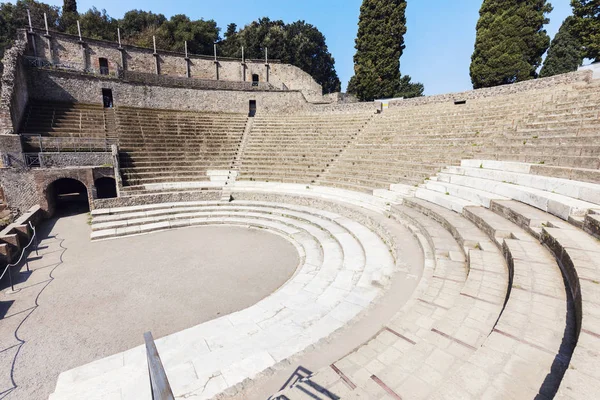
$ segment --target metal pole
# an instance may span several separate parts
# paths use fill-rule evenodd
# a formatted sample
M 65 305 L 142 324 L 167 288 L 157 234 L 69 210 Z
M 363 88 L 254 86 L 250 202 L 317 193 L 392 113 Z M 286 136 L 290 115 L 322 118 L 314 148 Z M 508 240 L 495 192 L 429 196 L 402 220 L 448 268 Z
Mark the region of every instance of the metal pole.
M 80 41 L 82 41 L 82 37 L 81 33 L 80 22 L 81 21 L 77 20 L 77 25 L 79 37 Z
M 217 46 L 215 42 L 214 45 L 214 61 L 217 61 Z
M 155 53 L 157 52 L 156 47 L 156 39 L 154 35 L 153 37 L 154 53 Z
M 188 58 L 188 44 L 186 40 L 185 43 L 185 58 Z
M 121 39 L 120 28 L 117 28 L 118 38 L 118 42 L 120 48 L 121 46 Z
M 268 64 L 268 48 L 265 48 L 265 64 Z
M 244 48 L 242 45 L 242 65 L 244 62 Z
M 46 35 L 49 35 L 49 31 L 47 18 L 47 14 L 45 12 L 44 15 L 44 19 L 45 23 Z
M 8 266 L 9 281 L 10 281 L 11 288 L 13 292 L 15 291 L 14 288 L 13 280 L 12 279 L 11 268 L 12 267 Z

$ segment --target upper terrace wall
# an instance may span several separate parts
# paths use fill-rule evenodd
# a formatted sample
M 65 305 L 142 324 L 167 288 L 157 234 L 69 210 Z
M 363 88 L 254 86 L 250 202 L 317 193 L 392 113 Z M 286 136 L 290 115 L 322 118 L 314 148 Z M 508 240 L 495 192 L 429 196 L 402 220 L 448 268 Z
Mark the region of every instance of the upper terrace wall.
M 29 92 L 32 99 L 47 101 L 70 102 L 78 102 L 94 104 L 102 104 L 102 88 L 111 89 L 115 106 L 124 106 L 148 108 L 189 110 L 198 111 L 248 113 L 249 107 L 249 100 L 256 100 L 258 112 L 286 112 L 306 108 L 308 104 L 300 91 L 286 91 L 200 90 L 177 87 L 170 87 L 137 83 L 129 83 L 111 77 L 89 76 L 72 72 L 31 68 L 29 72 Z
M 544 89 L 563 84 L 569 84 L 579 82 L 587 82 L 591 81 L 593 75 L 592 71 L 578 71 L 570 73 L 552 76 L 553 77 L 535 79 L 511 84 L 473 90 L 469 91 L 437 95 L 398 100 L 390 100 L 389 107 L 402 107 L 415 106 L 427 104 L 471 100 L 499 96 L 514 94 L 535 90 Z
M 30 43 L 28 55 L 42 58 L 55 64 L 67 65 L 72 68 L 82 70 L 86 69 L 99 70 L 99 58 L 107 58 L 110 71 L 126 70 L 149 73 L 156 73 L 156 59 L 158 59 L 159 74 L 187 77 L 188 61 L 184 58 L 186 54 L 157 50 L 157 55 L 150 49 L 124 45 L 120 48 L 117 43 L 85 38 L 81 43 L 78 37 L 52 31 L 49 38 L 43 35 L 44 31 L 36 30 L 27 35 Z M 294 66 L 270 60 L 268 65 L 262 60 L 245 60 L 245 67 L 240 60 L 221 58 L 215 64 L 214 57 L 188 54 L 190 77 L 202 79 L 217 79 L 225 81 L 242 81 L 251 82 L 253 74 L 259 75 L 259 82 L 269 82 L 277 88 L 301 91 L 308 101 L 323 102 L 322 88 L 309 74 Z

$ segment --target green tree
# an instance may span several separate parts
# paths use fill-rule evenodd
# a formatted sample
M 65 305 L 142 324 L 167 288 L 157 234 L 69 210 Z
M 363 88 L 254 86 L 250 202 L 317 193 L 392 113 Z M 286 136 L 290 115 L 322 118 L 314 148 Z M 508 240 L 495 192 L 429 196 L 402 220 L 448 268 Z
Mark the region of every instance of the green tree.
M 581 41 L 573 33 L 573 24 L 575 20 L 574 16 L 569 16 L 562 24 L 558 32 L 552 41 L 546 58 L 543 66 L 540 72 L 540 77 L 547 77 L 559 74 L 575 71 L 582 63 L 583 57 Z
M 596 0 L 570 0 L 572 5 L 575 18 L 573 25 L 573 32 L 581 41 L 584 51 L 584 57 L 600 62 L 600 1 Z
M 193 21 L 185 15 L 180 14 L 172 16 L 170 20 L 163 23 L 158 31 L 159 35 L 163 42 L 168 43 L 166 50 L 179 51 L 183 51 L 184 47 L 184 42 L 188 41 L 188 49 L 190 53 L 201 54 L 212 54 L 213 50 L 213 44 L 220 40 L 219 34 L 220 29 L 214 20 L 204 20 L 202 19 Z
M 550 39 L 543 27 L 549 22 L 545 15 L 552 11 L 552 6 L 545 0 L 484 0 L 480 11 L 475 46 L 470 69 L 471 78 L 474 88 L 489 87 L 537 78 L 536 71 L 541 64 L 543 55 L 549 47 Z
M 394 97 L 399 97 L 408 98 L 419 97 L 423 96 L 424 92 L 424 85 L 421 83 L 415 83 L 411 82 L 411 78 L 408 74 L 401 77 L 398 91 Z
M 32 25 L 37 28 L 44 28 L 44 13 L 47 14 L 49 29 L 58 29 L 59 25 L 59 8 L 32 0 L 18 0 L 15 4 L 5 3 L 0 3 L 0 75 L 3 69 L 1 61 L 4 55 L 5 50 L 12 46 L 16 37 L 17 29 L 28 26 L 27 8 L 31 12 Z
M 405 47 L 404 42 L 404 35 L 407 31 L 405 14 L 406 6 L 406 0 L 363 0 L 360 10 L 357 38 L 355 42 L 356 52 L 354 58 L 355 74 L 348 86 L 348 91 L 356 95 L 360 100 L 369 101 L 378 98 L 394 97 L 398 94 L 400 83 L 400 58 Z
M 263 59 L 265 55 L 265 49 L 268 48 L 268 54 L 270 59 L 278 59 L 285 63 L 291 64 L 310 74 L 323 88 L 324 93 L 339 92 L 341 85 L 334 66 L 335 61 L 328 49 L 324 35 L 314 26 L 303 21 L 297 21 L 290 24 L 286 24 L 280 20 L 273 21 L 268 18 L 261 18 L 238 31 L 236 24 L 230 24 L 225 34 L 225 38 L 219 47 L 221 52 L 224 56 L 237 58 L 241 57 L 241 48 L 244 47 L 245 58 Z
M 78 15 L 76 0 L 64 0 L 59 24 L 62 31 L 73 34 L 77 34 L 76 23 Z
M 118 21 L 109 16 L 104 9 L 101 11 L 93 7 L 85 13 L 80 15 L 79 17 L 82 35 L 89 38 L 113 41 L 117 41 L 117 33 Z
M 219 44 L 218 53 L 221 55 L 232 57 L 237 53 L 237 51 L 241 46 L 239 42 L 239 38 L 237 34 L 237 25 L 234 23 L 230 23 L 227 27 L 226 31 L 224 35 L 224 40 Z
M 157 14 L 140 10 L 133 10 L 126 12 L 123 18 L 118 22 L 121 29 L 121 34 L 123 39 L 131 39 L 132 42 L 136 40 L 136 37 L 149 28 L 159 28 L 168 19 L 162 14 Z
M 62 7 L 63 14 L 66 13 L 73 13 L 77 14 L 77 5 L 76 0 L 64 0 L 63 3 L 63 9 Z

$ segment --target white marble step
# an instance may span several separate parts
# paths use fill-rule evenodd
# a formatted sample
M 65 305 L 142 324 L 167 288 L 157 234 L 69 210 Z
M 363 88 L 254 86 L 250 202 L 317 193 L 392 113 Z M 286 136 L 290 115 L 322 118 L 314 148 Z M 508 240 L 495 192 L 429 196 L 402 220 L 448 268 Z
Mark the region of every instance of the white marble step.
M 383 199 L 375 197 L 371 195 L 343 189 L 312 185 L 265 182 L 236 181 L 231 187 L 232 192 L 244 192 L 273 193 L 292 194 L 307 197 L 312 197 L 329 200 L 344 202 L 381 213 L 390 209 L 389 202 Z
M 416 191 L 416 187 L 414 186 L 407 185 L 403 184 L 393 184 L 391 185 L 390 186 L 390 191 L 396 192 L 404 195 L 410 197 L 414 197 L 414 195 Z
M 426 200 L 430 202 L 438 205 L 450 210 L 460 213 L 462 213 L 464 207 L 471 206 L 475 206 L 476 204 L 466 200 L 443 193 L 425 188 L 419 188 L 416 192 L 415 197 L 421 199 Z
M 403 200 L 406 195 L 401 194 L 401 193 L 389 190 L 381 189 L 375 189 L 373 192 L 373 196 L 377 197 L 378 198 L 384 199 L 384 200 L 393 204 L 401 204 Z
M 595 204 L 600 206 L 600 185 L 591 183 L 572 180 L 518 172 L 518 163 L 511 163 L 515 166 L 509 170 L 488 169 L 483 163 L 483 168 L 465 167 L 454 167 L 452 166 L 444 168 L 443 172 L 452 174 L 469 176 L 498 181 L 550 192 L 566 196 Z M 512 171 L 517 169 L 517 172 Z
M 598 205 L 558 194 L 538 189 L 486 179 L 469 176 L 451 174 L 443 172 L 438 174 L 438 180 L 485 191 L 525 203 L 557 216 L 565 220 L 572 216 L 577 217 L 581 217 L 586 215 L 590 209 L 599 209 Z
M 446 182 L 434 181 L 436 182 L 427 182 L 422 186 L 428 189 L 442 193 L 447 193 L 451 196 L 457 197 L 471 202 L 477 205 L 481 205 L 489 209 L 492 200 L 508 200 L 508 198 L 492 193 L 476 189 L 470 187 L 457 185 Z

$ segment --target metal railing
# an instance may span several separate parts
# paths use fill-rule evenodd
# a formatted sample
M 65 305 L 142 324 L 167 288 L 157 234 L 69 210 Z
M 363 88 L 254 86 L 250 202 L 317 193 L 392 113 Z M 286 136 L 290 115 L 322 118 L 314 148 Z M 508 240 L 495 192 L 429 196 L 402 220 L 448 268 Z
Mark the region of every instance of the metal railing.
M 23 134 L 21 136 L 23 145 L 31 147 L 36 149 L 40 152 L 110 152 L 112 144 L 117 144 L 118 139 L 98 138 L 66 137 L 50 137 L 39 134 Z
M 14 283 L 12 278 L 12 274 L 10 268 L 19 265 L 23 259 L 26 251 L 33 244 L 35 244 L 35 248 L 36 256 L 40 255 L 38 254 L 38 243 L 37 239 L 36 228 L 29 221 L 29 226 L 33 233 L 30 242 L 23 248 L 20 256 L 18 260 L 14 263 L 7 264 L 4 270 L 0 276 L 0 281 L 8 271 L 9 280 L 10 280 L 11 289 L 14 293 Z M 27 257 L 25 260 L 26 267 L 28 272 L 30 271 Z
M 40 153 L 23 153 L 25 165 L 27 168 L 40 167 L 41 167 L 41 160 L 39 154 Z
M 172 391 L 161 360 L 152 335 L 151 332 L 145 332 L 144 336 L 150 381 L 153 400 L 174 400 L 174 396 Z

